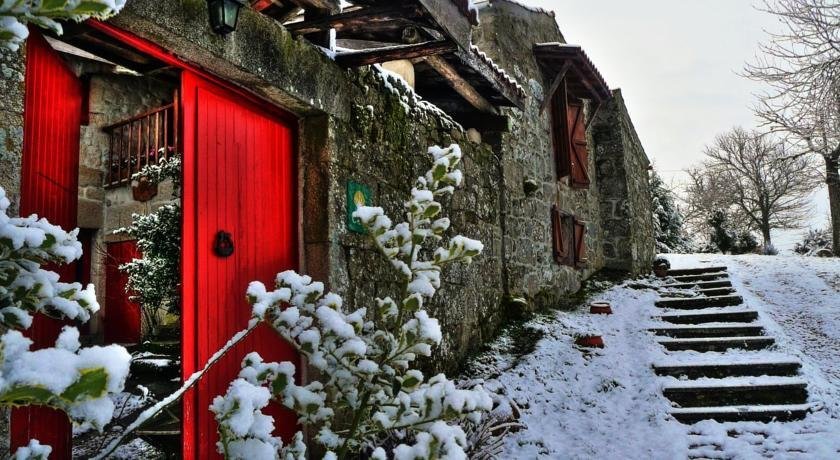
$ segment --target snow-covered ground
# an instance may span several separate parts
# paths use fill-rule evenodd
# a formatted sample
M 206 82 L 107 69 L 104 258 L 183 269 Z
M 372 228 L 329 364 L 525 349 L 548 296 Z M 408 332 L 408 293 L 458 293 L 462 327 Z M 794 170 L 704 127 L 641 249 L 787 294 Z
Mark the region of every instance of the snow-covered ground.
M 613 287 L 591 299 L 611 301 L 615 313 L 609 316 L 559 312 L 540 317 L 502 336 L 490 351 L 477 359 L 472 373 L 487 379 L 487 386 L 504 392 L 520 406 L 526 428 L 506 438 L 503 458 L 543 458 L 574 459 L 604 458 L 639 459 L 711 458 L 738 459 L 767 458 L 840 458 L 840 261 L 834 259 L 752 256 L 685 255 L 669 256 L 675 269 L 708 265 L 728 265 L 732 281 L 748 307 L 758 310 L 767 333 L 777 338 L 777 345 L 767 351 L 728 353 L 727 357 L 801 360 L 803 379 L 807 380 L 811 413 L 802 421 L 783 423 L 719 423 L 708 421 L 689 426 L 678 423 L 667 414 L 671 406 L 660 390 L 675 379 L 654 376 L 652 364 L 673 361 L 646 331 L 653 323 L 657 294 L 650 290 L 636 290 L 625 285 Z M 607 348 L 584 353 L 573 345 L 575 333 L 600 332 Z M 544 334 L 532 352 L 517 357 L 510 346 L 528 332 Z M 686 356 L 705 360 L 719 358 L 720 353 L 681 352 Z

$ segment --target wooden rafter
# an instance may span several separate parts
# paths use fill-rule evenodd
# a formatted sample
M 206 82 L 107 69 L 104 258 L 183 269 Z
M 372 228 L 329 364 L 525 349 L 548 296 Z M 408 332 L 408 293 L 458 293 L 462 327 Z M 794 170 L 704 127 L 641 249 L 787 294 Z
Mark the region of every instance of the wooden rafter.
M 441 57 L 437 55 L 433 55 L 424 57 L 425 62 L 442 76 L 453 89 L 475 108 L 482 112 L 497 114 L 495 107 L 485 98 L 446 61 Z
M 359 30 L 376 29 L 378 25 L 402 22 L 422 16 L 422 8 L 416 4 L 407 4 L 405 5 L 387 5 L 375 6 L 353 10 L 348 12 L 325 17 L 314 20 L 308 20 L 287 25 L 286 28 L 290 31 L 297 34 L 307 34 L 334 29 L 339 33 L 348 30 Z
M 566 61 L 563 65 L 554 79 L 552 83 L 547 92 L 545 92 L 543 101 L 540 108 L 541 112 L 545 111 L 553 97 L 553 96 L 560 86 L 566 75 L 568 71 L 571 66 L 571 62 Z
M 298 6 L 307 10 L 315 10 L 335 12 L 339 10 L 339 0 L 289 0 Z
M 336 62 L 345 67 L 354 67 L 404 59 L 411 59 L 428 56 L 450 53 L 456 51 L 457 45 L 448 41 L 431 41 L 416 44 L 402 45 L 361 50 L 341 53 L 336 56 Z

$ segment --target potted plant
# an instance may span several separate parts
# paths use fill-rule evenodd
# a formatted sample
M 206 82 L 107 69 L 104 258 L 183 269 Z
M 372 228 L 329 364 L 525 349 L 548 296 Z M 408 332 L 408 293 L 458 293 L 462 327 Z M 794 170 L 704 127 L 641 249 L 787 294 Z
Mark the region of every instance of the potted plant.
M 666 277 L 671 266 L 669 261 L 663 257 L 657 257 L 653 263 L 653 268 L 654 274 L 658 277 L 662 278 Z

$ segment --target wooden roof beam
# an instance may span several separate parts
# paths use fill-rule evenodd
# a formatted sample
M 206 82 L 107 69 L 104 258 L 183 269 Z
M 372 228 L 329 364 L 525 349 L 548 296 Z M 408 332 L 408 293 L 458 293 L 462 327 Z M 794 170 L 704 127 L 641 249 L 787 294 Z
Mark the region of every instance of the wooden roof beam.
M 311 20 L 289 24 L 285 27 L 290 31 L 297 34 L 307 34 L 334 29 L 338 32 L 350 29 L 365 29 L 379 24 L 419 17 L 422 13 L 421 6 L 414 4 L 405 5 L 386 5 L 369 7 Z
M 345 52 L 337 54 L 335 59 L 338 64 L 347 67 L 356 67 L 403 59 L 411 59 L 428 56 L 450 53 L 457 50 L 457 45 L 448 41 L 431 41 L 421 43 L 368 49 L 357 51 Z
M 336 12 L 340 10 L 340 4 L 338 0 L 289 0 L 293 3 L 306 10 L 316 10 L 323 11 Z
M 540 112 L 545 111 L 553 97 L 554 94 L 558 89 L 562 83 L 571 65 L 570 61 L 566 61 L 563 65 L 553 81 L 547 92 L 544 93 L 543 101 L 540 108 Z
M 445 60 L 441 57 L 437 55 L 423 57 L 425 62 L 442 76 L 453 89 L 475 108 L 482 112 L 490 113 L 494 114 L 498 113 L 494 106 L 488 101 Z

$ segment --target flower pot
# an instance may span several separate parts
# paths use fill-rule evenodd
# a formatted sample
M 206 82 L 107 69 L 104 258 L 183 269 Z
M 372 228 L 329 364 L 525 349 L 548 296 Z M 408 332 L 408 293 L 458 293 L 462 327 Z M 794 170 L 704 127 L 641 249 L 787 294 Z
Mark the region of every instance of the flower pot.
M 613 313 L 611 308 L 611 304 L 607 302 L 594 302 L 590 304 L 590 314 L 606 314 L 608 315 Z
M 654 266 L 653 269 L 654 273 L 657 277 L 662 278 L 666 277 L 668 274 L 668 268 L 664 266 Z
M 579 347 L 588 348 L 604 348 L 604 342 L 601 336 L 597 335 L 580 336 L 575 340 L 575 344 Z
M 158 187 L 156 183 L 152 182 L 146 177 L 142 177 L 132 181 L 131 186 L 133 199 L 140 202 L 145 202 L 154 198 L 158 192 Z

